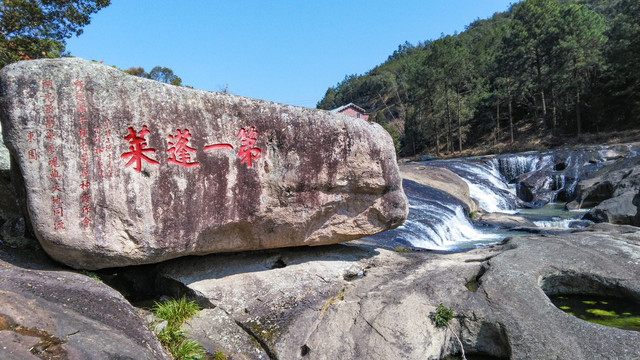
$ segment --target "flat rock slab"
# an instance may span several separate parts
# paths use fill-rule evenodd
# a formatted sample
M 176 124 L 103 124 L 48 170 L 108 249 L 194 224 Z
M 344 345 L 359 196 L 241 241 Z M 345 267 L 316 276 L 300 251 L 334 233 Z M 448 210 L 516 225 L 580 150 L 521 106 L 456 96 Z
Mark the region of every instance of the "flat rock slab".
M 39 250 L 23 250 L 10 249 L 0 246 L 0 359 L 67 359 L 72 360 L 95 359 L 144 359 L 151 360 L 171 358 L 162 347 L 155 336 L 148 328 L 136 309 L 132 306 L 116 291 L 88 276 L 58 268 Z
M 310 249 L 280 249 L 234 257 L 224 254 L 174 260 L 159 266 L 159 274 L 166 279 L 183 283 L 195 294 L 221 310 L 255 338 L 271 357 L 281 359 L 441 359 L 461 351 L 453 333 L 459 337 L 469 358 L 522 359 L 640 359 L 640 332 L 609 327 L 588 322 L 568 314 L 553 305 L 548 295 L 564 293 L 587 293 L 618 296 L 640 303 L 640 228 L 598 224 L 572 234 L 516 237 L 501 244 L 461 253 L 439 254 L 428 252 L 401 253 L 361 246 L 332 246 Z M 435 326 L 432 317 L 439 303 L 454 309 L 455 317 L 448 328 Z M 217 334 L 216 325 L 199 323 L 199 332 Z M 241 353 L 251 354 L 256 348 L 252 345 Z
M 26 206 L 37 237 L 46 251 L 57 260 L 74 267 L 91 269 L 157 262 L 184 255 L 344 242 L 399 226 L 408 214 L 408 202 L 403 192 L 391 137 L 379 125 L 324 111 L 288 106 L 231 95 L 187 89 L 135 77 L 113 68 L 79 59 L 57 59 L 21 62 L 5 67 L 0 74 L 2 97 L 0 108 L 5 143 L 19 166 L 26 192 Z

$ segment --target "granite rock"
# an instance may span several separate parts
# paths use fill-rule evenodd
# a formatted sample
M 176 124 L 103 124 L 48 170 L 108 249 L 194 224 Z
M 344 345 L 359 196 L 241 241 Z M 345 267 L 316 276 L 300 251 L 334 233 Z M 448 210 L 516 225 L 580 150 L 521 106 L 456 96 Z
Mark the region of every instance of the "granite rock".
M 57 266 L 39 249 L 13 249 L 0 245 L 0 359 L 67 359 L 71 360 L 94 359 L 128 359 L 167 360 L 171 359 L 134 307 L 116 291 L 91 277 Z
M 571 234 L 514 237 L 500 244 L 461 253 L 441 254 L 430 252 L 399 253 L 371 247 L 336 245 L 318 248 L 278 249 L 241 255 L 222 254 L 172 260 L 159 266 L 159 276 L 185 285 L 197 297 L 209 302 L 210 307 L 222 310 L 254 338 L 272 359 L 441 359 L 461 352 L 454 334 L 460 338 L 468 358 L 517 359 L 635 359 L 640 357 L 640 333 L 591 323 L 570 315 L 553 305 L 550 296 L 562 294 L 584 294 L 620 297 L 640 304 L 640 233 L 636 227 L 597 224 Z M 433 315 L 438 304 L 453 308 L 455 316 L 447 327 L 435 327 Z M 213 334 L 211 341 L 220 341 L 218 322 L 199 324 L 199 332 Z M 258 354 L 252 345 L 236 352 Z M 234 340 L 227 347 L 239 346 Z
M 134 77 L 110 67 L 76 58 L 27 61 L 6 66 L 0 74 L 2 97 L 0 109 L 5 144 L 9 149 L 26 192 L 25 204 L 34 232 L 44 249 L 55 259 L 72 267 L 91 269 L 157 262 L 186 255 L 344 242 L 399 226 L 407 216 L 408 206 L 402 187 L 391 138 L 379 125 L 323 111 L 283 105 L 231 95 L 194 90 Z

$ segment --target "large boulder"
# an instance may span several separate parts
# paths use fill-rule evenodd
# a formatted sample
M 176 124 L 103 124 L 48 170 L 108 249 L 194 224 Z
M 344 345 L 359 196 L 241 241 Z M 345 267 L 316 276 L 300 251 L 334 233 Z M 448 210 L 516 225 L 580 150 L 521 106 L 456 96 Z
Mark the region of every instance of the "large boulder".
M 601 169 L 595 177 L 581 181 L 577 187 L 575 200 L 567 204 L 567 209 L 591 208 L 585 216 L 586 219 L 596 222 L 607 222 L 616 224 L 640 226 L 640 171 L 639 156 L 619 161 L 620 164 L 615 164 Z
M 21 62 L 5 67 L 0 74 L 2 97 L 0 112 L 5 142 L 23 178 L 19 187 L 26 190 L 26 205 L 35 234 L 46 251 L 57 260 L 74 267 L 91 269 L 156 262 L 185 255 L 344 242 L 399 226 L 407 216 L 408 206 L 402 187 L 391 137 L 378 125 L 324 111 L 288 106 L 225 94 L 193 90 L 134 77 L 116 69 L 79 59 L 56 59 Z
M 106 285 L 83 274 L 71 272 L 55 265 L 41 250 L 10 249 L 0 244 L 0 358 L 13 360 L 40 359 L 67 359 L 71 360 L 94 359 L 143 359 L 150 360 L 171 359 L 135 308 L 116 291 Z
M 640 226 L 640 213 L 639 209 L 640 201 L 640 194 L 635 191 L 628 191 L 620 195 L 603 201 L 595 207 L 589 210 L 588 214 L 585 214 L 584 218 L 598 223 L 605 222 L 615 224 Z

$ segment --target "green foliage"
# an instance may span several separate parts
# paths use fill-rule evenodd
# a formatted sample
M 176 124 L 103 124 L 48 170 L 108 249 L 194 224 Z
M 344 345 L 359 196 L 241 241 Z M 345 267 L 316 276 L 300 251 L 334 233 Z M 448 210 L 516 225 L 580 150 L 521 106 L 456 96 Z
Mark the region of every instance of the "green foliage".
M 84 275 L 88 276 L 93 279 L 97 281 L 103 282 L 101 278 L 94 272 L 89 271 L 85 270 L 83 270 L 80 272 Z
M 178 86 L 180 86 L 182 82 L 181 78 L 175 75 L 171 69 L 165 67 L 155 66 L 149 73 L 149 78 L 158 81 Z
M 168 322 L 168 327 L 178 327 L 193 316 L 197 314 L 200 308 L 195 302 L 186 300 L 184 296 L 177 300 L 174 299 L 165 303 L 156 302 L 153 308 L 153 311 L 156 316 Z
M 156 66 L 151 71 L 147 73 L 142 67 L 132 67 L 124 71 L 129 74 L 135 76 L 145 78 L 178 86 L 182 86 L 182 82 L 181 78 L 174 74 L 172 70 L 166 67 Z
M 515 3 L 507 12 L 494 14 L 491 18 L 473 21 L 464 32 L 413 45 L 408 43 L 400 45 L 387 61 L 362 75 L 350 75 L 335 86 L 328 89 L 317 108 L 332 109 L 353 101 L 374 115 L 374 121 L 392 126 L 398 132 L 397 136 L 387 129 L 397 141 L 400 153 L 404 156 L 427 152 L 436 154 L 457 152 L 483 139 L 492 138 L 495 143 L 507 140 L 514 143 L 525 129 L 536 129 L 542 134 L 593 132 L 640 126 L 640 34 L 640 3 L 636 0 L 619 0 L 608 2 L 568 0 L 526 0 Z
M 188 301 L 183 297 L 177 300 L 173 300 L 163 303 L 156 302 L 152 310 L 155 316 L 167 321 L 167 326 L 157 334 L 158 338 L 163 346 L 170 352 L 174 359 L 179 360 L 195 360 L 204 358 L 205 351 L 201 344 L 196 341 L 188 339 L 184 336 L 183 331 L 180 329 L 184 322 L 188 320 L 193 316 L 197 314 L 200 308 L 194 301 Z
M 442 327 L 446 326 L 451 319 L 453 319 L 454 315 L 453 309 L 445 307 L 442 303 L 436 306 L 436 311 L 433 315 L 433 320 L 437 327 Z
M 5 0 L 0 3 L 0 68 L 16 61 L 47 57 L 59 57 L 64 51 L 65 41 L 73 35 L 81 35 L 83 27 L 89 24 L 91 15 L 110 4 L 110 0 L 66 0 L 48 1 L 26 0 Z
M 228 359 L 227 355 L 219 351 L 216 351 L 213 355 L 213 359 L 216 360 L 228 360 Z
M 195 360 L 202 359 L 205 354 L 205 350 L 199 342 L 192 340 L 186 338 L 181 330 L 174 328 L 167 327 L 160 332 L 157 336 L 161 343 L 169 352 L 175 360 Z

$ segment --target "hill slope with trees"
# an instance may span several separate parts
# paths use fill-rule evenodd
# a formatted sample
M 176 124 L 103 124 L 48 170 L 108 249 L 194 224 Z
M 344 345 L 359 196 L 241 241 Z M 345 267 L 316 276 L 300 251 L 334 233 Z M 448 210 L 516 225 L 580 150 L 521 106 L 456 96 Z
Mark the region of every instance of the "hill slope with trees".
M 400 154 L 404 156 L 426 153 L 437 155 L 457 153 L 482 144 L 509 144 L 533 137 L 563 139 L 608 131 L 640 129 L 640 0 L 525 0 L 511 6 L 509 10 L 469 24 L 464 32 L 417 44 L 404 43 L 382 64 L 362 75 L 349 75 L 334 87 L 329 88 L 317 107 L 321 109 L 331 109 L 353 102 L 367 110 L 375 121 L 383 125 L 393 136 Z

